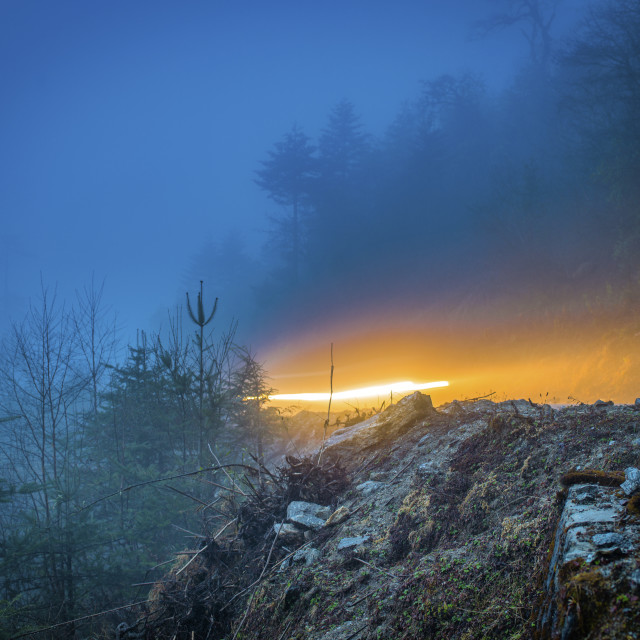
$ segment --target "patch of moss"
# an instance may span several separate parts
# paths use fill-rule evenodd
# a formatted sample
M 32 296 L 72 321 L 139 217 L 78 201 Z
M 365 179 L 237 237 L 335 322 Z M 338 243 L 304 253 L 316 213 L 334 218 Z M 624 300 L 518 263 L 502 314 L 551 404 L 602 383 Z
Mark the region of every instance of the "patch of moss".
M 561 476 L 560 483 L 565 487 L 577 484 L 597 484 L 602 486 L 613 487 L 619 486 L 625 479 L 625 475 L 623 471 L 607 471 L 591 469 L 578 470 L 572 470 Z
M 559 607 L 560 621 L 558 628 L 562 630 L 562 637 L 571 640 L 587 637 L 592 630 L 597 627 L 600 620 L 608 612 L 611 598 L 611 587 L 598 569 L 590 568 L 578 573 L 568 580 L 562 591 L 563 596 L 561 606 Z
M 626 508 L 628 514 L 633 516 L 640 517 L 640 494 L 637 494 L 630 499 L 627 503 Z

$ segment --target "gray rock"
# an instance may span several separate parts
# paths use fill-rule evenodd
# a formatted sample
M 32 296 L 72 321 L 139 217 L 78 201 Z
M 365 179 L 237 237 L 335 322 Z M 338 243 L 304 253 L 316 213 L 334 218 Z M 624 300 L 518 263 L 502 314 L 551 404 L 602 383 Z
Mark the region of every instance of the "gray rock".
M 383 412 L 372 417 L 359 424 L 336 430 L 326 442 L 325 452 L 344 455 L 353 452 L 361 453 L 372 448 L 383 446 L 387 443 L 395 441 L 410 429 L 428 416 L 436 415 L 430 396 L 416 392 L 401 399 L 398 403 L 391 406 Z
M 640 447 L 640 437 L 635 439 L 631 441 L 632 446 Z
M 594 404 L 595 407 L 602 407 L 613 406 L 613 401 L 609 401 L 597 400 Z
M 286 558 L 280 565 L 278 569 L 278 572 L 282 573 L 286 571 L 289 567 L 291 563 L 291 558 Z
M 294 525 L 290 523 L 277 523 L 273 525 L 273 529 L 280 539 L 287 541 L 293 540 L 297 540 L 303 537 L 304 532 L 300 529 Z
M 635 402 L 635 406 L 636 408 L 640 408 L 640 398 L 636 398 Z
M 573 502 L 578 505 L 593 504 L 599 495 L 597 487 L 591 485 L 585 487 L 583 491 L 576 493 L 574 499 L 573 497 Z
M 629 554 L 637 537 L 636 526 L 632 521 L 624 518 L 626 501 L 620 501 L 618 488 L 583 484 L 569 487 L 564 507 L 557 526 L 545 587 L 547 592 L 546 599 L 539 609 L 538 626 L 542 637 L 564 638 L 575 632 L 568 614 L 561 625 L 562 616 L 557 615 L 558 607 L 568 608 L 567 576 L 573 575 L 574 569 L 569 563 L 578 560 L 591 566 L 590 571 L 598 572 L 608 579 L 613 575 L 620 576 L 632 583 L 632 572 L 637 569 Z M 604 556 L 607 562 L 600 562 Z
M 346 537 L 341 539 L 338 544 L 337 547 L 338 550 L 342 550 L 360 546 L 370 540 L 370 536 L 358 536 L 354 537 Z
M 294 523 L 300 525 L 305 528 L 310 529 L 317 530 L 324 526 L 324 523 L 331 513 L 330 508 L 313 503 L 298 501 L 293 501 L 288 505 L 287 512 L 287 522 Z
M 592 540 L 595 545 L 600 548 L 606 547 L 613 548 L 627 548 L 627 540 L 621 534 L 613 532 L 605 532 L 607 533 L 596 534 L 592 536 Z
M 634 588 L 637 589 L 640 587 L 640 569 L 634 569 L 636 570 L 632 571 L 629 577 L 629 581 Z
M 626 495 L 630 496 L 640 488 L 640 469 L 632 467 L 625 468 L 625 481 L 620 485 Z
M 312 547 L 309 547 L 298 550 L 292 557 L 292 562 L 297 563 L 305 562 L 306 566 L 310 566 L 319 560 L 321 556 L 321 552 L 317 549 Z
M 369 480 L 357 486 L 356 489 L 361 492 L 365 496 L 367 496 L 378 491 L 386 485 L 384 483 L 375 481 Z

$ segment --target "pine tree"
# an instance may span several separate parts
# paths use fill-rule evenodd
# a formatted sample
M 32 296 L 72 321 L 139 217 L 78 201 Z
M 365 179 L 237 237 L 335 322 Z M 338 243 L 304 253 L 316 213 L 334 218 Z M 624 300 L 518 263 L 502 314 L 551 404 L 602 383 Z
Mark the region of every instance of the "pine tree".
M 256 183 L 264 190 L 275 203 L 286 208 L 288 216 L 278 230 L 279 242 L 282 251 L 289 256 L 289 272 L 292 284 L 297 284 L 300 273 L 300 267 L 303 251 L 302 213 L 308 211 L 310 202 L 309 197 L 316 172 L 316 162 L 314 158 L 314 148 L 310 143 L 310 139 L 295 125 L 268 153 L 268 159 L 262 162 L 262 168 L 257 171 Z

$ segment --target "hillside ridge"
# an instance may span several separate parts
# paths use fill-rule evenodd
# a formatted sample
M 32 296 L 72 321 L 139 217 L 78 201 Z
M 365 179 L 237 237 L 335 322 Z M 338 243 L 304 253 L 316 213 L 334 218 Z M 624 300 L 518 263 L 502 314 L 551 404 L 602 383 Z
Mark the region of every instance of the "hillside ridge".
M 372 418 L 332 433 L 323 450 L 303 459 L 289 459 L 288 481 L 297 476 L 290 469 L 316 469 L 316 486 L 275 507 L 260 529 L 261 554 L 251 556 L 257 570 L 228 606 L 211 607 L 204 603 L 195 619 L 176 628 L 156 627 L 153 637 L 269 638 L 285 640 L 342 640 L 436 638 L 637 638 L 640 627 L 640 479 L 633 485 L 633 469 L 640 466 L 640 406 L 599 403 L 557 408 L 524 400 L 494 402 L 489 400 L 457 401 L 434 409 L 430 397 L 416 392 Z M 220 559 L 212 556 L 195 564 L 208 576 L 219 570 Z M 311 500 L 321 483 L 328 478 L 323 499 Z M 327 474 L 317 472 L 318 461 Z

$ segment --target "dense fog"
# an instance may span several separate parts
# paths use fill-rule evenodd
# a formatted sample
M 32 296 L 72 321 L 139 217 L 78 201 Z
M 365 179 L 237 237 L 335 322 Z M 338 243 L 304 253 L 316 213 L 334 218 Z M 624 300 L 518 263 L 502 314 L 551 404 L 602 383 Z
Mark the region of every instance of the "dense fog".
M 450 388 L 432 393 L 435 403 L 487 394 L 555 402 L 632 401 L 638 394 L 640 315 L 640 3 L 636 0 L 508 0 L 382 3 L 153 3 L 5 2 L 0 9 L 0 57 L 4 94 L 0 124 L 0 275 L 0 454 L 0 638 L 140 599 L 171 553 L 185 547 L 185 532 L 204 525 L 208 537 L 217 530 L 215 516 L 202 523 L 193 504 L 209 504 L 218 485 L 230 479 L 218 466 L 252 459 L 268 465 L 285 447 L 284 414 L 266 400 L 271 392 L 328 391 L 333 343 L 336 390 L 403 380 L 449 380 Z M 113 616 L 93 621 L 92 633 L 108 635 Z M 64 626 L 52 636 L 73 637 L 77 629 Z
M 581 322 L 581 312 L 630 304 L 637 279 L 636 159 L 637 54 L 629 25 L 637 18 L 635 2 L 606 2 L 490 0 L 433 5 L 407 1 L 391 9 L 383 3 L 301 6 L 286 2 L 233 8 L 197 3 L 187 12 L 162 2 L 149 13 L 138 4 L 91 7 L 69 1 L 50 8 L 21 2 L 4 6 L 3 68 L 8 99 L 3 105 L 2 328 L 20 321 L 44 285 L 68 303 L 92 280 L 105 283 L 105 301 L 117 315 L 123 343 L 135 342 L 138 330 L 167 331 L 168 313 L 204 280 L 208 297 L 221 299 L 217 322 L 221 332 L 237 319 L 239 341 L 252 346 L 285 392 L 301 390 L 297 379 L 321 366 L 326 373 L 328 345 L 334 341 L 344 371 L 363 358 L 349 351 L 354 333 L 371 333 L 361 351 L 402 352 L 382 334 L 404 335 L 405 349 L 442 370 L 455 359 L 430 359 L 431 337 L 445 327 L 455 332 L 456 361 L 498 320 L 526 333 L 520 318 L 563 317 L 562 323 Z M 509 394 L 525 392 L 503 386 L 486 372 L 473 371 L 474 385 L 453 387 L 461 394 L 495 390 Z M 579 380 L 545 389 L 534 379 L 532 393 L 592 395 Z M 342 383 L 363 384 L 406 373 L 372 370 L 366 364 Z M 301 346 L 293 356 L 313 361 L 302 369 L 282 356 L 296 339 Z M 416 367 L 410 375 L 444 377 L 445 373 Z M 617 388 L 620 400 L 634 392 Z M 448 374 L 460 380 L 464 367 Z

